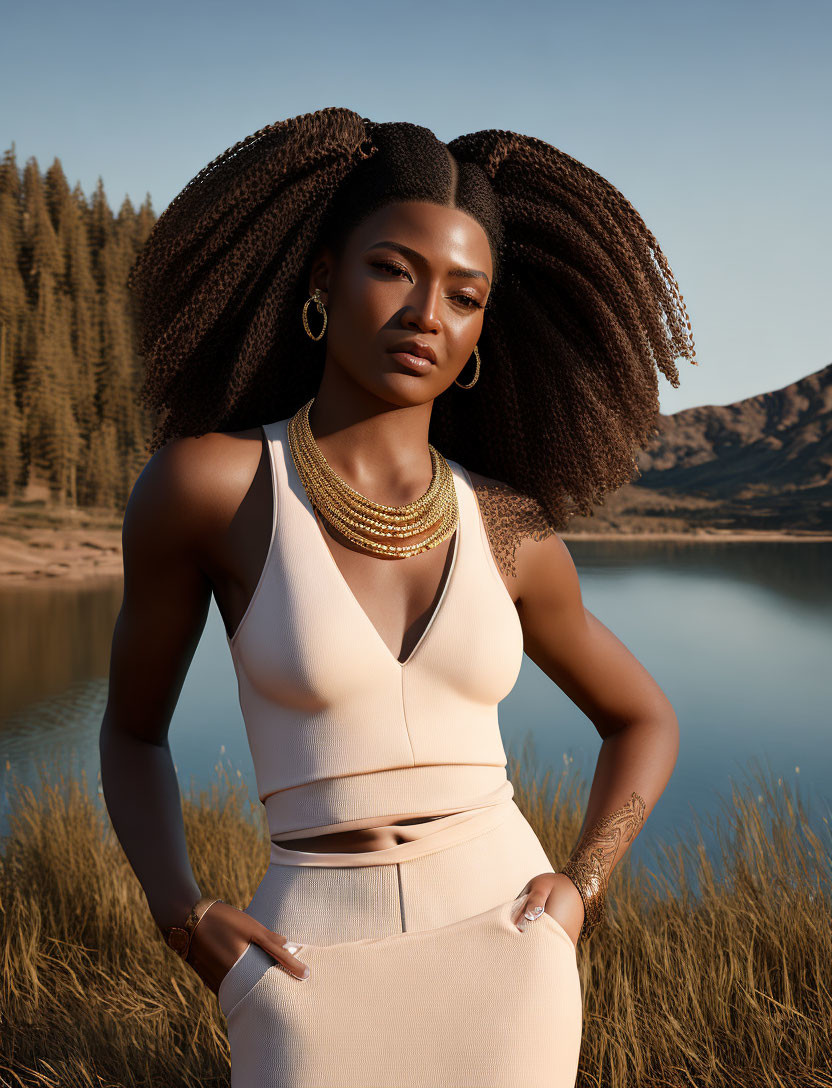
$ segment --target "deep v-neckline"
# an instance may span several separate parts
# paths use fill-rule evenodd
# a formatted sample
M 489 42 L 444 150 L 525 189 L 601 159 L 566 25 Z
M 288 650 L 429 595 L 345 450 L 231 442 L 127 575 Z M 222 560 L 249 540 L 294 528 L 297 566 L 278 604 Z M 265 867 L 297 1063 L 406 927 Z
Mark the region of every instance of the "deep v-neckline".
M 438 601 L 416 643 L 403 662 L 397 657 L 387 644 L 348 583 L 325 539 L 323 527 L 319 523 L 315 509 L 301 480 L 294 462 L 287 436 L 286 440 L 284 461 L 289 466 L 297 486 L 296 490 L 311 521 L 311 527 L 334 570 L 335 576 L 351 605 L 363 619 L 375 640 L 383 650 L 391 662 L 403 670 L 410 664 L 417 652 L 424 643 L 446 601 L 453 581 L 459 554 L 462 519 L 460 511 L 458 516 L 454 536 L 451 564 L 444 581 Z M 452 472 L 453 484 L 456 489 L 456 479 Z M 457 506 L 460 510 L 460 505 L 457 497 Z

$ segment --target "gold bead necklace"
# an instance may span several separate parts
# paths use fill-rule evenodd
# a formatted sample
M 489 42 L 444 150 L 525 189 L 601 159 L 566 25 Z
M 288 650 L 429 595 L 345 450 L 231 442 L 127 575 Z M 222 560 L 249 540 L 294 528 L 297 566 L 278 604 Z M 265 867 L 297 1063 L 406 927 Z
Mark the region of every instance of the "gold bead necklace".
M 400 506 L 391 506 L 375 502 L 355 490 L 330 467 L 313 436 L 309 422 L 309 412 L 314 401 L 314 396 L 289 421 L 287 429 L 290 449 L 298 474 L 312 504 L 344 536 L 375 554 L 408 558 L 435 547 L 452 534 L 457 525 L 459 513 L 453 474 L 445 458 L 429 443 L 433 472 L 431 482 L 425 493 L 413 502 Z M 422 541 L 402 545 L 381 543 L 377 537 L 411 537 L 428 531 L 433 525 L 437 527 Z

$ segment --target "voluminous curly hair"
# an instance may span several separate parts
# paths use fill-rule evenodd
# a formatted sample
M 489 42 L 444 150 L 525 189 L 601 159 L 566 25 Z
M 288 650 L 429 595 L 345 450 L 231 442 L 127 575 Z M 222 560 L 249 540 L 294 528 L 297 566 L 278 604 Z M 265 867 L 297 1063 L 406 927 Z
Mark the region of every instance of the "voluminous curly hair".
M 407 122 L 375 123 L 346 108 L 331 107 L 271 124 L 229 148 L 192 179 L 161 214 L 127 278 L 137 306 L 139 348 L 147 367 L 140 400 L 157 416 L 150 452 L 176 437 L 249 428 L 293 415 L 319 389 L 325 348 L 304 334 L 301 317 L 312 259 L 321 243 L 331 244 L 337 255 L 350 230 L 376 209 L 395 201 L 418 200 L 459 208 L 478 220 L 490 241 L 495 274 L 478 345 L 482 361 L 479 380 L 467 391 L 454 384 L 433 403 L 429 439 L 444 455 L 519 492 L 536 523 L 557 529 L 639 474 L 635 456 L 657 430 L 659 370 L 678 388 L 677 356 L 695 363 L 694 343 L 683 297 L 659 244 L 629 201 L 601 175 L 543 140 L 504 130 L 483 130 L 443 143 L 429 129 Z

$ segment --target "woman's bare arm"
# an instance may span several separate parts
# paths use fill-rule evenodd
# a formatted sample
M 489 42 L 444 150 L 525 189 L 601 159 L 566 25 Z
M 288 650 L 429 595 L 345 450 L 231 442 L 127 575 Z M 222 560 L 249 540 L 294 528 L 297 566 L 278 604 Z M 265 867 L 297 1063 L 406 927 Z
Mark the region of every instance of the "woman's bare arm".
M 603 740 L 578 841 L 564 867 L 569 872 L 536 878 L 518 913 L 528 906 L 543 908 L 557 917 L 577 943 L 578 932 L 590 932 L 599 916 L 609 876 L 635 838 L 671 776 L 678 752 L 679 730 L 674 709 L 656 681 L 619 639 L 584 607 L 577 572 L 568 549 L 533 500 L 500 481 L 471 472 L 494 560 L 518 609 L 526 653 L 590 719 Z
M 124 598 L 115 628 L 111 654 L 109 695 L 99 739 L 103 791 L 113 827 L 145 894 L 152 915 L 160 929 L 183 924 L 191 908 L 203 893 L 222 898 L 222 889 L 200 889 L 193 874 L 186 845 L 179 787 L 168 742 L 169 725 L 186 675 L 204 628 L 213 591 L 208 574 L 228 539 L 229 528 L 240 505 L 239 496 L 249 490 L 260 449 L 259 443 L 243 456 L 231 456 L 232 447 L 223 435 L 210 434 L 169 443 L 150 458 L 130 494 L 123 525 Z M 219 901 L 204 914 L 190 942 L 186 961 L 215 993 L 228 970 L 251 941 L 260 945 L 292 975 L 301 979 L 309 968 L 294 956 L 286 940 L 232 905 Z
M 582 831 L 627 802 L 634 789 L 646 800 L 645 820 L 669 781 L 678 753 L 679 732 L 677 719 L 671 703 L 654 678 L 623 643 L 583 605 L 578 576 L 569 551 L 557 534 L 539 542 L 525 541 L 517 552 L 520 587 L 518 610 L 523 628 L 525 652 L 590 719 L 603 741 L 588 802 Z
M 669 700 L 656 681 L 625 645 L 583 605 L 577 574 L 570 553 L 557 533 L 539 541 L 524 541 L 518 550 L 517 562 L 519 585 L 518 610 L 523 628 L 525 652 L 588 717 L 603 740 L 597 761 L 580 835 L 565 868 L 581 889 L 594 889 L 587 898 L 594 910 L 587 912 L 588 933 L 597 923 L 609 876 L 629 848 L 668 783 L 679 751 L 679 723 Z
M 211 586 L 197 561 L 201 536 L 206 530 L 205 503 L 193 477 L 195 458 L 190 439 L 181 439 L 158 450 L 144 468 L 131 493 L 123 521 L 124 594 L 112 641 L 108 700 L 99 737 L 103 793 L 110 818 L 127 857 L 145 893 L 151 913 L 160 928 L 182 923 L 200 894 L 186 850 L 179 786 L 168 742 L 168 728 L 189 667 L 204 628 L 211 600 Z

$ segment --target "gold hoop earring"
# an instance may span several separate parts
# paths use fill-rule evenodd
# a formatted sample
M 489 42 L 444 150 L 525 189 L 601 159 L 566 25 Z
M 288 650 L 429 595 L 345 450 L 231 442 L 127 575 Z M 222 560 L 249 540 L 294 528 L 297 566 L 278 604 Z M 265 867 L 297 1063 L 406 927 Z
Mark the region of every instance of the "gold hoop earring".
M 476 383 L 478 379 L 480 371 L 480 358 L 477 346 L 475 344 L 474 349 L 474 353 L 476 361 L 476 368 L 473 380 L 468 384 L 461 383 L 455 379 L 455 384 L 459 385 L 461 388 L 468 389 L 472 388 Z
M 321 297 L 321 293 L 320 289 L 316 289 L 313 295 L 308 298 L 304 305 L 302 314 L 303 324 L 307 335 L 314 340 L 320 340 L 323 336 L 327 326 L 327 313 Z M 322 329 L 318 336 L 313 335 L 310 329 L 307 318 L 307 312 L 309 304 L 314 301 L 318 310 L 323 316 L 324 321 Z

